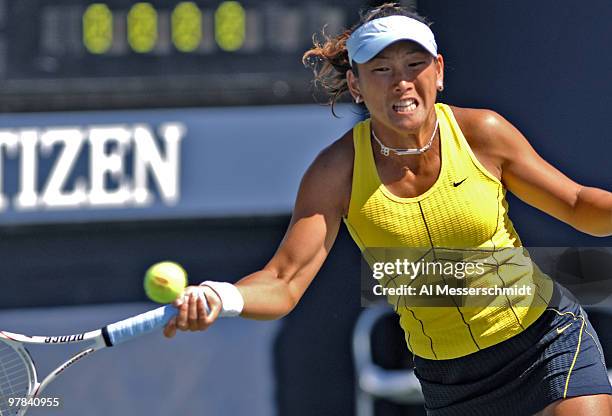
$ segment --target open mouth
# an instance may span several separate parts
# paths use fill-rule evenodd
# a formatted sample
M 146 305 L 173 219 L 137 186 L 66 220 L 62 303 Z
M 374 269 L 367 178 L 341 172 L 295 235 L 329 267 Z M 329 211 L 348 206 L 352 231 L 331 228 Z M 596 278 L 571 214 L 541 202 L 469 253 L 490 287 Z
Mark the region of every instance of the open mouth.
M 411 98 L 411 99 L 402 100 L 396 103 L 392 106 L 394 111 L 398 112 L 399 113 L 406 113 L 414 111 L 418 106 L 418 104 L 416 100 Z

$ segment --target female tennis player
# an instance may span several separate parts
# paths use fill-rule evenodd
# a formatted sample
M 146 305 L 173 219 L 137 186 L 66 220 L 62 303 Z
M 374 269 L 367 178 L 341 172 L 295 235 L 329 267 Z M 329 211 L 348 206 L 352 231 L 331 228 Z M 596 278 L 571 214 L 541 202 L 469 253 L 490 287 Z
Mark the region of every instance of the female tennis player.
M 186 290 L 184 300 L 176 302 L 181 312 L 165 329 L 166 336 L 173 337 L 177 330 L 204 330 L 220 315 L 259 319 L 275 319 L 284 316 L 296 306 L 332 248 L 342 219 L 364 254 L 368 247 L 438 247 L 487 249 L 518 248 L 522 244 L 507 215 L 506 191 L 581 231 L 596 236 L 612 236 L 612 192 L 577 184 L 542 159 L 515 127 L 494 111 L 456 107 L 436 102 L 438 92 L 444 88 L 444 59 L 438 52 L 434 35 L 422 17 L 392 3 L 370 10 L 356 27 L 311 48 L 303 58 L 313 65 L 316 79 L 330 92 L 332 103 L 346 92 L 371 115 L 319 154 L 303 177 L 288 231 L 272 259 L 265 267 L 233 284 L 209 281 Z M 465 415 L 612 415 L 612 393 L 600 344 L 584 310 L 559 285 L 551 283 L 535 266 L 517 275 L 500 273 L 501 265 L 484 279 L 519 279 L 537 289 L 536 293 L 494 297 L 487 308 L 470 309 L 459 306 L 416 308 L 394 302 L 423 389 L 427 414 L 436 416 Z

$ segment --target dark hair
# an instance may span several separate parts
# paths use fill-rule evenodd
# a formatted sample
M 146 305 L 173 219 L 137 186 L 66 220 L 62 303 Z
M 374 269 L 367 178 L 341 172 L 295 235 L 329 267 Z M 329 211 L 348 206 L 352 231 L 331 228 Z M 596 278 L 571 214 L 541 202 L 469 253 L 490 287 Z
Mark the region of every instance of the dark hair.
M 317 33 L 313 37 L 313 47 L 304 53 L 302 60 L 304 65 L 312 69 L 314 74 L 314 85 L 323 89 L 329 97 L 328 103 L 332 108 L 334 114 L 334 106 L 337 100 L 349 90 L 345 74 L 351 68 L 354 72 L 358 71 L 356 65 L 351 66 L 349 62 L 346 42 L 352 33 L 362 25 L 372 20 L 393 15 L 400 15 L 412 18 L 428 25 L 430 24 L 426 19 L 411 9 L 402 6 L 397 3 L 385 3 L 380 6 L 360 12 L 360 21 L 352 27 L 334 37 L 327 36 L 323 28 L 321 32 L 322 42 L 317 39 Z

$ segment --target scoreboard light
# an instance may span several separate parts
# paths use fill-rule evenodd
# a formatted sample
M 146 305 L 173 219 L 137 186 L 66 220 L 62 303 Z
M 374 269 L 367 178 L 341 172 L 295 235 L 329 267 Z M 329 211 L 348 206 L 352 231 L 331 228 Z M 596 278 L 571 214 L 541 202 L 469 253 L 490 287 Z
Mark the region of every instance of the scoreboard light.
M 227 1 L 220 4 L 215 13 L 215 38 L 220 48 L 226 51 L 235 51 L 241 48 L 244 43 L 246 27 L 245 16 L 245 10 L 239 2 L 235 1 Z
M 172 10 L 171 20 L 172 42 L 178 51 L 185 52 L 194 52 L 198 47 L 202 41 L 202 13 L 196 4 L 192 2 L 181 2 Z
M 157 12 L 150 3 L 136 3 L 129 11 L 127 17 L 127 33 L 128 42 L 134 52 L 141 53 L 151 52 L 154 48 L 157 42 L 158 28 L 158 19 Z
M 113 16 L 108 6 L 101 4 L 93 4 L 86 9 L 83 15 L 82 23 L 83 35 L 83 43 L 85 47 L 90 53 L 97 54 L 101 54 L 105 53 L 109 50 L 113 40 Z

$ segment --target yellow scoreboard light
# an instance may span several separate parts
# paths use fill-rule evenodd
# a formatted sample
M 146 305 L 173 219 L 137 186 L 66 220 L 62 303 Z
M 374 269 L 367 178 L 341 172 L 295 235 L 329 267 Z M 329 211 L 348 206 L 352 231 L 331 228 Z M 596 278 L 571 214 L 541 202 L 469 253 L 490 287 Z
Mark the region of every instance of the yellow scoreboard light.
M 82 16 L 83 35 L 83 42 L 87 50 L 93 54 L 103 54 L 109 50 L 112 44 L 113 38 L 113 16 L 111 10 L 104 4 L 97 3 L 89 5 Z
M 245 10 L 239 2 L 235 1 L 224 1 L 219 6 L 215 12 L 215 38 L 219 47 L 226 51 L 235 51 L 241 48 L 245 41 L 246 25 L 246 15 Z
M 127 20 L 127 36 L 129 45 L 135 52 L 142 53 L 147 53 L 152 51 L 156 45 L 158 33 L 157 12 L 153 6 L 149 3 L 142 2 L 134 4 L 128 13 Z
M 171 16 L 172 41 L 176 49 L 182 52 L 194 52 L 199 46 L 202 39 L 202 14 L 200 10 L 194 2 L 181 2 L 173 10 Z

